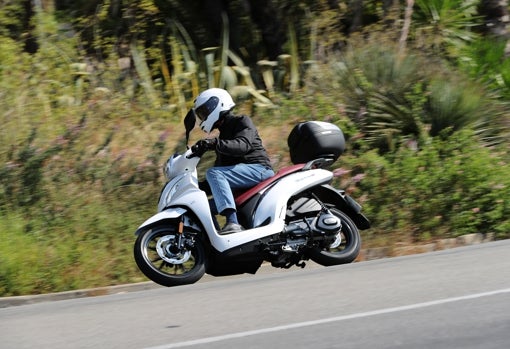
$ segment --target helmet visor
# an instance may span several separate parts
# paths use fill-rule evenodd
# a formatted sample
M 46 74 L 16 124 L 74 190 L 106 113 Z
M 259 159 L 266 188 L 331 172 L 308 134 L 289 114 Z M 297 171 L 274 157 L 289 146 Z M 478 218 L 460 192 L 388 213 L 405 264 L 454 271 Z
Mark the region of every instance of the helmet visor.
M 199 106 L 199 107 L 195 108 L 195 113 L 198 118 L 202 121 L 206 120 L 209 115 L 215 110 L 219 103 L 219 98 L 215 96 L 212 96 L 204 103 Z

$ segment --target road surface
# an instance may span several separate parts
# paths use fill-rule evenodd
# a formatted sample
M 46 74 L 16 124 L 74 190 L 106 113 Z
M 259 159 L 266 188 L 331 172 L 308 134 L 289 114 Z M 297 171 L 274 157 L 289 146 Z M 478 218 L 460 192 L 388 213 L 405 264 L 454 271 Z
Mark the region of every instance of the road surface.
M 506 240 L 418 255 L 369 261 L 334 267 L 317 267 L 283 270 L 268 268 L 255 275 L 244 275 L 232 278 L 207 278 L 197 284 L 172 288 L 159 288 L 136 292 L 16 306 L 0 309 L 0 349 L 40 348 L 82 348 L 162 349 L 173 348 L 384 348 L 510 348 L 510 240 Z

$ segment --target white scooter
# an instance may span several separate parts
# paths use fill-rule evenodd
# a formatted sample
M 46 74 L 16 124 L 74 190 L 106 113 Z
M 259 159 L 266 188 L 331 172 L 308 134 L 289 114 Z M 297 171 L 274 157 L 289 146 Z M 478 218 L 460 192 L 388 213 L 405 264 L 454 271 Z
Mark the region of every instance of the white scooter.
M 244 231 L 227 235 L 218 234 L 210 209 L 207 194 L 198 187 L 197 166 L 201 158 L 194 153 L 194 146 L 182 154 L 175 154 L 168 159 L 165 168 L 167 182 L 159 198 L 158 213 L 146 220 L 136 231 L 137 238 L 134 247 L 134 256 L 139 269 L 152 281 L 165 286 L 174 286 L 195 283 L 206 273 L 217 276 L 256 272 L 264 260 L 276 267 L 289 268 L 294 265 L 304 267 L 308 259 L 325 266 L 350 263 L 358 256 L 361 244 L 359 229 L 369 229 L 370 223 L 360 212 L 362 207 L 342 190 L 335 189 L 330 184 L 334 174 L 326 168 L 344 151 L 344 138 L 339 128 L 329 123 L 312 121 L 296 125 L 288 139 L 292 160 L 297 164 L 282 169 L 271 178 L 236 196 L 236 203 L 239 222 L 244 226 Z

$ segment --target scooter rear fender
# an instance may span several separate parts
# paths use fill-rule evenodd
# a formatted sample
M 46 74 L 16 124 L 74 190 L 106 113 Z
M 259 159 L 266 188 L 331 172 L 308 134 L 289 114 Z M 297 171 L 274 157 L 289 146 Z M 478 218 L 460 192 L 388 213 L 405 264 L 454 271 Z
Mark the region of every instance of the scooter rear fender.
M 328 184 L 317 186 L 318 187 L 313 188 L 313 192 L 322 200 L 326 202 L 334 204 L 338 208 L 349 216 L 360 230 L 370 229 L 370 222 L 361 212 L 361 205 L 348 195 L 343 190 L 339 190 L 335 188 Z

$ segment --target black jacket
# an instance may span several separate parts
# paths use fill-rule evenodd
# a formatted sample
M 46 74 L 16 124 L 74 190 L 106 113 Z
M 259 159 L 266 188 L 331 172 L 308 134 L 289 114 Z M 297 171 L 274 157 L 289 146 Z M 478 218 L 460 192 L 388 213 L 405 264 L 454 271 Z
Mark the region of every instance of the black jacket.
M 271 169 L 270 160 L 260 138 L 258 132 L 251 119 L 247 116 L 237 116 L 229 114 L 224 116 L 223 122 L 218 128 L 220 132 L 216 152 L 217 156 L 215 166 L 229 166 L 241 163 L 250 164 L 261 164 Z

